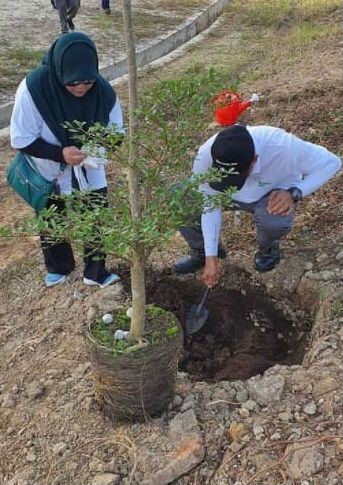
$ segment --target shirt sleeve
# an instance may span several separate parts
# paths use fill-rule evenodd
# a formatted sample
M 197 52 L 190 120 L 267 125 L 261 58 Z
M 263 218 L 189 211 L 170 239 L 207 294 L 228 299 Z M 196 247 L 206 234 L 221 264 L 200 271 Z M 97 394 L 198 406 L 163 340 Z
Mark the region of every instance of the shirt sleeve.
M 28 90 L 25 78 L 20 84 L 16 93 L 15 100 L 10 123 L 10 135 L 12 148 L 21 149 L 30 145 L 37 139 L 41 137 L 43 123 L 43 119 L 36 107 Z
M 205 256 L 217 256 L 218 252 L 218 246 L 220 237 L 222 218 L 222 212 L 221 208 L 217 208 L 210 210 L 205 208 L 205 209 L 201 217 L 201 225 L 204 242 Z M 211 147 L 215 138 L 218 135 L 214 135 L 201 146 L 198 151 L 193 166 L 193 174 L 199 174 L 206 173 L 212 166 Z M 199 185 L 199 190 L 205 195 L 210 196 L 220 193 L 219 192 L 211 188 L 207 182 Z
M 319 188 L 335 175 L 342 165 L 340 158 L 322 146 L 305 141 L 293 136 L 290 145 L 290 152 L 295 154 L 296 169 L 302 174 L 303 178 L 296 186 L 302 191 L 303 196 L 307 196 Z
M 108 126 L 113 125 L 115 125 L 118 132 L 124 134 L 125 132 L 124 124 L 123 119 L 123 115 L 121 105 L 118 97 L 117 96 L 115 104 L 110 113 Z

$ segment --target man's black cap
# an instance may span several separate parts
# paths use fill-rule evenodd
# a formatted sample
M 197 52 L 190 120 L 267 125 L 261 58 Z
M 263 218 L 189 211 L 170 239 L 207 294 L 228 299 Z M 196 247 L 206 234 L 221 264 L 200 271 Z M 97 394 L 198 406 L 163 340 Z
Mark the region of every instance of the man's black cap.
M 219 133 L 212 144 L 211 153 L 213 160 L 213 167 L 217 168 L 223 172 L 223 178 L 217 182 L 212 182 L 208 185 L 214 189 L 219 191 L 223 191 L 231 186 L 235 187 L 239 189 L 243 186 L 248 174 L 249 169 L 255 155 L 255 150 L 253 140 L 247 129 L 241 125 L 233 125 Z M 237 173 L 225 175 L 225 171 L 231 168 Z

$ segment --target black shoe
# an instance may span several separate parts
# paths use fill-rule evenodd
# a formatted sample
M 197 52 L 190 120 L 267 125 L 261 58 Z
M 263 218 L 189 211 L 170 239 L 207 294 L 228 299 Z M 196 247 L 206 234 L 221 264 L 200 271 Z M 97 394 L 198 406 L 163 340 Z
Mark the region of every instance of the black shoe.
M 196 272 L 198 269 L 202 268 L 205 264 L 205 255 L 203 250 L 191 249 L 189 254 L 181 258 L 175 263 L 174 267 L 174 271 L 181 274 L 192 273 Z M 226 256 L 226 252 L 224 248 L 219 244 L 218 251 L 218 257 L 224 259 Z
M 75 26 L 72 20 L 70 19 L 67 20 L 67 21 L 69 29 L 73 31 L 75 30 Z
M 265 272 L 270 271 L 276 267 L 280 261 L 280 249 L 279 244 L 276 245 L 267 250 L 260 250 L 255 253 L 254 260 L 254 266 L 257 271 L 261 272 Z

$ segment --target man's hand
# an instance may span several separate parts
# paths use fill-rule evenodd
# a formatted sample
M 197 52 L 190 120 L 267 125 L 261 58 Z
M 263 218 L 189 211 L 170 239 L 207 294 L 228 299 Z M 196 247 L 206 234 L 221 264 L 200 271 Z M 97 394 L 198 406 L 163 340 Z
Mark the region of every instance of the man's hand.
M 63 157 L 67 164 L 74 166 L 79 165 L 82 161 L 87 155 L 81 151 L 81 150 L 74 146 L 70 146 L 68 147 L 64 147 L 63 150 Z
M 268 199 L 267 210 L 268 213 L 274 215 L 279 215 L 286 216 L 291 214 L 294 208 L 294 201 L 289 191 L 279 189 L 281 190 L 276 190 L 271 192 Z
M 222 272 L 222 263 L 221 259 L 216 256 L 210 256 L 205 258 L 205 267 L 201 279 L 205 285 L 211 288 L 218 283 L 220 277 Z

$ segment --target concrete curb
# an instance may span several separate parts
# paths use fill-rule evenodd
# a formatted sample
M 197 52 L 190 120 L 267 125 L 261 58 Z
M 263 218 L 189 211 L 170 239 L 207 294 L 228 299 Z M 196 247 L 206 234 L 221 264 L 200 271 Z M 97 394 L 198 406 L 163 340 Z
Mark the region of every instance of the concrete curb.
M 142 50 L 137 52 L 137 67 L 142 67 L 168 54 L 189 41 L 200 33 L 207 29 L 223 12 L 228 5 L 230 0 L 217 0 L 204 11 L 186 22 L 185 25 L 162 40 L 154 40 L 152 45 Z M 127 62 L 125 57 L 112 65 L 100 68 L 100 72 L 107 80 L 112 81 L 127 74 Z M 0 129 L 5 128 L 9 125 L 13 106 L 12 102 L 0 106 Z

